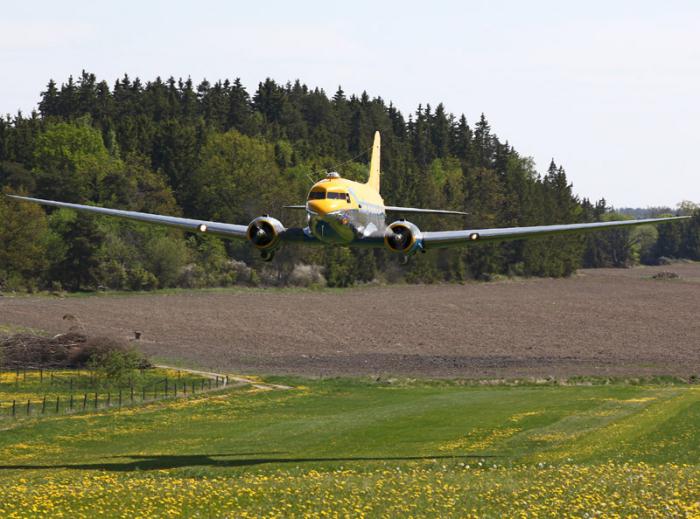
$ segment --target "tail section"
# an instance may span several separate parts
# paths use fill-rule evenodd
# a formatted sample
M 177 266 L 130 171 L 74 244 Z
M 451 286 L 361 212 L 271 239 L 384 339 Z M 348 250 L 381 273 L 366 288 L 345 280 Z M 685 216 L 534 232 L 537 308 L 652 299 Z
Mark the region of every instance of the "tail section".
M 381 143 L 380 134 L 377 130 L 375 133 L 370 164 L 369 179 L 367 185 L 379 193 L 380 189 L 380 151 Z

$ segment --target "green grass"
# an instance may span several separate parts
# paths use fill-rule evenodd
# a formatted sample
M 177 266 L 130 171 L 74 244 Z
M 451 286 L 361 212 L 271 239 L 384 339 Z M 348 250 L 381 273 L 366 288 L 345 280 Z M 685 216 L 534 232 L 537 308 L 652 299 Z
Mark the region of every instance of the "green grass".
M 446 381 L 378 383 L 358 379 L 316 380 L 274 378 L 270 381 L 291 383 L 296 389 L 275 391 L 236 387 L 215 395 L 95 414 L 0 422 L 0 515 L 107 516 L 275 516 L 306 515 L 373 516 L 422 515 L 447 517 L 536 515 L 681 516 L 700 514 L 700 388 L 679 384 L 649 385 L 638 384 L 511 386 L 463 385 Z

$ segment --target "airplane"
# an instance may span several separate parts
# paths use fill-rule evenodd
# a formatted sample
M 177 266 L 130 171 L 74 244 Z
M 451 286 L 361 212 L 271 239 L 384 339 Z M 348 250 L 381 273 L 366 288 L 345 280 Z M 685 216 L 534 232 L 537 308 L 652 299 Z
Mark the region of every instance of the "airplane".
M 338 173 L 332 172 L 311 187 L 305 204 L 284 207 L 306 210 L 308 226 L 287 228 L 278 220 L 266 214 L 255 218 L 247 225 L 225 223 L 99 207 L 13 195 L 6 195 L 18 200 L 179 228 L 187 231 L 214 235 L 225 238 L 247 240 L 260 251 L 263 260 L 271 261 L 277 250 L 285 243 L 379 248 L 383 247 L 399 255 L 404 263 L 415 253 L 434 249 L 467 245 L 477 243 L 521 239 L 650 224 L 658 224 L 691 218 L 686 216 L 648 219 L 503 228 L 471 229 L 447 231 L 423 231 L 410 221 L 400 218 L 387 225 L 387 213 L 411 214 L 467 215 L 459 211 L 391 206 L 386 206 L 380 192 L 380 133 L 375 132 L 371 155 L 368 182 L 362 183 L 342 178 Z

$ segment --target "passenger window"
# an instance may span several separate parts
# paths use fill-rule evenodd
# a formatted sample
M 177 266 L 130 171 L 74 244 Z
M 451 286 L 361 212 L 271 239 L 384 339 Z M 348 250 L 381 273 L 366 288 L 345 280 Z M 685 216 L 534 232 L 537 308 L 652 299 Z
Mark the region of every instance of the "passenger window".
M 346 201 L 349 205 L 351 203 L 351 199 L 349 193 L 346 193 Z

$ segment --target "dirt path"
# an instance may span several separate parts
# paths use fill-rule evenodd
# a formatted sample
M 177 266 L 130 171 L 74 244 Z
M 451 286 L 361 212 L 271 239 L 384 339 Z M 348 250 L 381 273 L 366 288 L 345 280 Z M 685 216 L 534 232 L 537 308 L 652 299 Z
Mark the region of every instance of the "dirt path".
M 271 384 L 258 381 L 245 377 L 233 375 L 229 375 L 207 371 L 178 367 L 160 364 L 153 365 L 158 368 L 182 371 L 185 372 L 201 376 L 206 378 L 223 380 L 223 387 L 226 387 L 229 383 L 229 381 L 234 381 L 243 384 L 250 385 L 255 388 L 265 390 L 289 390 L 294 388 L 290 386 L 275 384 Z
M 44 329 L 55 334 L 66 330 L 65 313 L 77 316 L 91 334 L 132 338 L 134 330 L 143 332 L 139 347 L 157 358 L 199 366 L 208 370 L 241 373 L 326 375 L 387 374 L 460 377 L 492 377 L 606 375 L 700 375 L 700 264 L 680 264 L 653 268 L 584 270 L 571 279 L 535 279 L 447 285 L 368 287 L 342 291 L 244 290 L 216 293 L 196 291 L 168 295 L 75 297 L 62 299 L 42 297 L 0 297 L 0 323 Z M 651 277 L 658 271 L 674 271 L 681 276 L 676 280 L 655 280 Z

